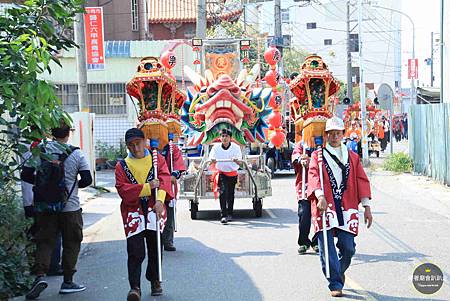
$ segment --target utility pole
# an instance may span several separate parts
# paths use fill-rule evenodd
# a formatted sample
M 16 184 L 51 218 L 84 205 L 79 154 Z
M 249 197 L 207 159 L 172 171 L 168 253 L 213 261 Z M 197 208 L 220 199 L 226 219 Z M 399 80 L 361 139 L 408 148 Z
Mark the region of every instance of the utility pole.
M 279 49 L 281 56 L 283 55 L 283 38 L 282 33 L 281 12 L 281 0 L 275 0 L 274 3 L 274 34 L 276 47 Z M 284 76 L 283 60 L 280 60 L 279 65 L 279 73 Z
M 431 82 L 431 87 L 433 87 L 434 77 L 433 71 L 434 59 L 434 34 L 435 33 L 431 32 L 431 54 L 430 61 L 431 77 L 430 84 Z
M 360 89 L 361 118 L 362 138 L 361 139 L 363 166 L 368 166 L 369 164 L 368 148 L 367 137 L 366 110 L 365 80 L 364 75 L 363 48 L 362 29 L 363 11 L 363 7 L 362 0 L 358 0 L 358 19 L 359 35 L 358 33 L 359 41 L 359 57 L 360 79 L 360 83 L 359 81 Z M 392 142 L 392 136 L 391 138 L 391 144 Z
M 351 50 L 350 29 L 350 1 L 348 0 L 347 3 L 347 96 L 350 100 L 351 104 L 353 101 L 353 95 L 352 90 L 353 86 L 352 81 L 352 61 Z
M 207 17 L 206 0 L 198 0 L 197 13 L 196 33 L 196 37 L 199 38 L 203 39 L 206 37 Z
M 77 73 L 78 81 L 78 92 L 79 112 L 89 112 L 88 99 L 87 69 L 85 37 L 84 32 L 84 13 L 77 13 L 74 25 L 74 29 L 75 41 L 78 46 L 76 49 Z
M 139 29 L 139 39 L 142 40 L 147 40 L 148 38 L 148 28 L 147 7 L 147 0 L 139 0 L 138 3 Z

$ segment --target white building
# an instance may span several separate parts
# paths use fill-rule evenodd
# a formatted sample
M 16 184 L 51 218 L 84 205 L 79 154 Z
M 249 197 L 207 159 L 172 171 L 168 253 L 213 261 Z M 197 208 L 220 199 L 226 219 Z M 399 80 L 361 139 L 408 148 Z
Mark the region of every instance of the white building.
M 444 81 L 443 90 L 443 99 L 442 97 L 444 103 L 450 103 L 450 70 L 448 67 L 450 63 L 450 4 L 444 0 L 444 24 L 443 29 L 444 27 L 443 36 L 444 36 L 443 43 L 443 62 L 444 66 L 443 83 Z
M 334 75 L 339 79 L 346 82 L 347 62 L 347 0 L 333 0 L 311 1 L 311 5 L 300 7 L 306 2 L 289 0 L 281 0 L 282 22 L 282 34 L 291 36 L 291 46 L 307 50 L 308 52 L 320 55 L 329 66 Z M 376 2 L 378 6 L 401 10 L 401 0 L 379 0 L 364 5 L 363 28 L 363 54 L 366 83 L 373 83 L 375 87 L 382 83 L 387 83 L 393 87 L 401 87 L 401 15 L 391 11 L 374 7 Z M 246 22 L 273 36 L 274 30 L 274 1 L 246 1 L 245 5 L 246 11 Z M 351 1 L 350 10 L 350 30 L 351 28 L 353 82 L 359 82 L 358 26 L 357 22 L 358 16 L 357 1 Z

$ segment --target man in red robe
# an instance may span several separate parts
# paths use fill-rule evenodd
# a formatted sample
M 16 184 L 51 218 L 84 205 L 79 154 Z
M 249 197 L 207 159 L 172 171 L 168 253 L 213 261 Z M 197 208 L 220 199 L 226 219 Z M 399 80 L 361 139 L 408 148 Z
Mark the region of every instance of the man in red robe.
M 373 221 L 369 202 L 371 195 L 370 184 L 357 154 L 348 150 L 342 142 L 345 128 L 342 120 L 337 117 L 333 117 L 327 121 L 326 126 L 327 143 L 323 150 L 322 170 L 323 174 L 323 191 L 321 187 L 319 172 L 318 151 L 313 152 L 309 167 L 307 196 L 311 203 L 312 220 L 319 243 L 320 257 L 324 274 L 325 274 L 325 260 L 329 260 L 330 271 L 329 288 L 333 297 L 341 297 L 345 279 L 345 273 L 351 262 L 352 257 L 355 253 L 355 244 L 354 239 L 358 232 L 359 221 L 358 216 L 358 208 L 360 203 L 364 208 L 364 220 L 369 229 Z M 324 241 L 322 225 L 322 214 L 326 210 L 326 225 L 328 249 L 328 259 L 325 258 L 324 249 Z M 337 243 L 335 247 L 333 236 L 337 236 Z M 337 246 L 339 253 L 335 251 Z
M 181 178 L 182 173 L 186 170 L 181 150 L 179 148 L 175 143 L 172 143 L 172 153 L 170 147 L 170 143 L 163 148 L 161 153 L 164 157 L 170 173 L 171 173 L 171 185 L 173 189 L 173 199 L 167 202 L 166 203 L 167 215 L 167 219 L 164 230 L 162 234 L 162 238 L 165 251 L 177 251 L 173 243 L 174 239 L 175 223 L 176 198 L 178 191 L 178 185 L 177 180 Z M 169 133 L 169 140 L 173 140 L 173 134 Z
M 292 155 L 292 161 L 296 176 L 296 180 L 295 184 L 296 188 L 296 193 L 298 204 L 299 230 L 298 243 L 299 247 L 298 252 L 301 255 L 306 253 L 309 247 L 312 247 L 315 252 L 319 251 L 316 237 L 311 242 L 309 236 L 311 225 L 311 204 L 306 197 L 306 190 L 303 197 L 302 195 L 303 166 L 305 166 L 305 188 L 306 188 L 308 168 L 311 152 L 309 148 L 304 152 L 305 142 L 301 141 L 295 145 Z
M 140 282 L 141 276 L 141 265 L 145 258 L 146 247 L 148 251 L 148 262 L 145 277 L 151 282 L 152 296 L 162 295 L 162 290 L 158 275 L 158 248 L 157 244 L 156 219 L 162 220 L 162 229 L 166 215 L 164 202 L 172 198 L 171 182 L 169 172 L 164 157 L 158 154 L 157 163 L 157 178 L 155 178 L 155 172 L 152 155 L 146 147 L 146 140 L 142 131 L 136 128 L 132 128 L 125 133 L 125 140 L 129 153 L 126 159 L 118 162 L 115 169 L 116 185 L 117 190 L 122 200 L 121 205 L 121 211 L 127 243 L 128 263 L 128 276 L 131 289 L 128 294 L 127 301 L 139 301 L 141 296 Z

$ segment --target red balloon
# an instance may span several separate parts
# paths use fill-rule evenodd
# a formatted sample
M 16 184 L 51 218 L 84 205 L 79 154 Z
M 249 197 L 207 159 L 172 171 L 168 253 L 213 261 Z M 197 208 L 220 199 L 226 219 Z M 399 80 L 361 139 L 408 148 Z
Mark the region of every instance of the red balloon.
M 270 65 L 276 65 L 281 59 L 281 54 L 279 50 L 274 46 L 270 46 L 265 52 L 264 55 L 265 61 Z
M 160 60 L 163 66 L 167 68 L 169 70 L 176 66 L 176 57 L 175 53 L 171 50 L 168 50 L 161 54 Z
M 273 131 L 269 138 L 270 142 L 276 147 L 278 148 L 279 147 L 283 144 L 286 138 L 286 136 L 284 132 L 280 130 Z
M 273 70 L 268 70 L 270 71 L 267 71 L 265 76 L 264 78 L 267 83 L 271 86 L 273 87 L 277 85 L 278 77 L 277 72 Z
M 282 124 L 282 116 L 279 111 L 273 111 L 268 117 L 268 123 L 275 128 L 279 128 Z

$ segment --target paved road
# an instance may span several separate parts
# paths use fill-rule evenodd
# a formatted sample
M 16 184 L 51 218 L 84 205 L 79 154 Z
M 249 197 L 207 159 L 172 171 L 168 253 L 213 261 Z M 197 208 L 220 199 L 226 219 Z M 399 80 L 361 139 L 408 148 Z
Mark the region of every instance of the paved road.
M 148 284 L 143 279 L 143 300 L 243 300 L 247 301 L 256 300 L 284 301 L 291 300 L 330 300 L 325 280 L 320 270 L 318 256 L 312 253 L 301 256 L 297 255 L 296 237 L 297 233 L 296 203 L 294 199 L 293 176 L 283 175 L 273 179 L 273 197 L 265 199 L 263 217 L 258 219 L 253 216 L 250 200 L 238 200 L 236 220 L 225 226 L 218 222 L 218 202 L 213 200 L 201 202 L 199 220 L 195 221 L 190 220 L 187 202 L 179 202 L 179 231 L 176 235 L 177 252 L 164 252 L 164 297 L 150 297 Z M 371 171 L 375 225 L 370 229 L 362 229 L 356 241 L 357 253 L 348 272 L 344 300 L 450 300 L 450 255 L 448 251 L 450 244 L 450 189 L 440 186 L 425 178 L 408 175 L 393 175 L 380 171 Z M 42 295 L 42 300 L 125 300 L 128 287 L 126 268 L 126 246 L 118 208 L 119 202 L 116 193 L 109 193 L 88 201 L 84 206 L 85 217 L 91 221 L 85 232 L 85 242 L 79 262 L 79 271 L 76 275 L 76 280 L 86 284 L 88 288 L 85 292 L 69 296 L 58 296 L 57 291 L 61 280 L 57 278 L 50 279 L 50 286 Z M 428 261 L 437 264 L 444 271 L 446 279 L 444 286 L 439 292 L 431 297 L 420 294 L 412 287 L 412 272 L 419 263 Z M 113 186 L 112 173 L 101 173 L 103 186 Z

